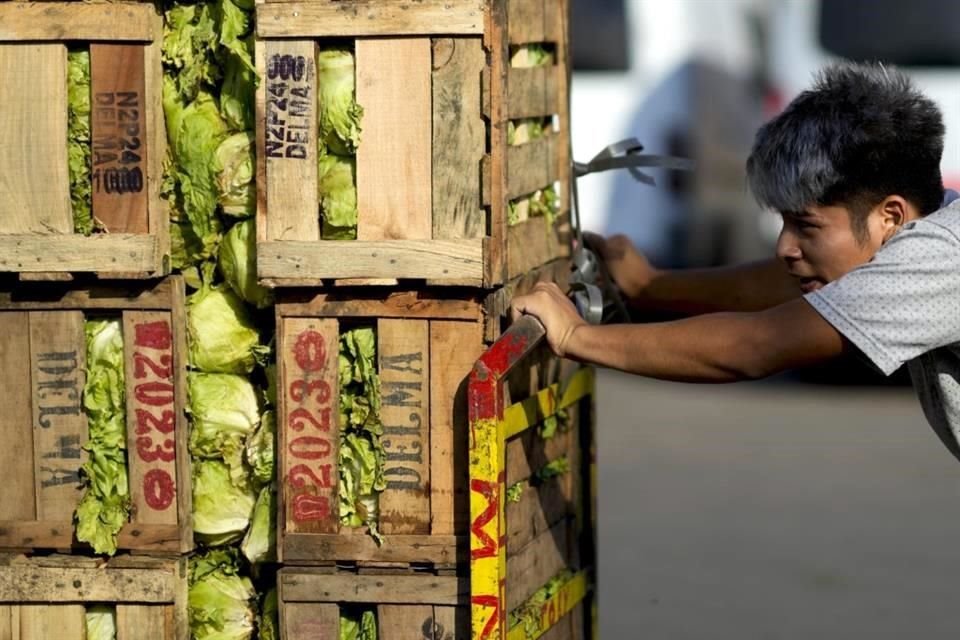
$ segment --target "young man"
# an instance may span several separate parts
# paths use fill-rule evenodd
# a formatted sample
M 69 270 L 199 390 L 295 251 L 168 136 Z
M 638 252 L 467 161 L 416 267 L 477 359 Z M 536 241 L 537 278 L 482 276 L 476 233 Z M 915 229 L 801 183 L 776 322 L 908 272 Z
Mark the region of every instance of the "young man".
M 551 348 L 560 355 L 645 376 L 671 380 L 716 383 L 760 378 L 788 369 L 826 361 L 848 351 L 857 351 L 887 376 L 906 362 L 927 418 L 950 451 L 960 459 L 960 202 L 946 206 L 940 171 L 944 129 L 938 108 L 897 71 L 879 66 L 838 65 L 824 70 L 811 89 L 797 97 L 784 112 L 759 130 L 746 168 L 749 185 L 761 205 L 780 211 L 784 225 L 777 244 L 777 259 L 739 267 L 682 271 L 657 271 L 622 236 L 595 243 L 612 276 L 632 304 L 644 308 L 680 312 L 691 317 L 679 321 L 637 325 L 591 326 L 584 323 L 558 286 L 543 285 L 514 301 L 514 312 L 534 315 L 544 323 Z

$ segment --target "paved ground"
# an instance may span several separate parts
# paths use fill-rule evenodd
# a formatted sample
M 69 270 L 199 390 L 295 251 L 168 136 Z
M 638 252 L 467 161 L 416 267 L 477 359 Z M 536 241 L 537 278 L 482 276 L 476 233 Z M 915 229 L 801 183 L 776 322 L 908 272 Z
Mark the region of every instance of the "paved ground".
M 844 388 L 768 383 L 708 387 L 660 383 L 603 372 L 599 378 L 600 544 L 601 638 L 686 639 L 935 639 L 960 637 L 957 591 L 960 587 L 960 464 L 949 455 L 925 422 L 908 388 Z

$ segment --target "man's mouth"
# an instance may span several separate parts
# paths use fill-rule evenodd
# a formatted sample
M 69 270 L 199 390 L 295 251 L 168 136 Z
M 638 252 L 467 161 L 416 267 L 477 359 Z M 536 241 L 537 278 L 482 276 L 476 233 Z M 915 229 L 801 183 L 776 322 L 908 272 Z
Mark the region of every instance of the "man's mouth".
M 802 292 L 806 294 L 821 288 L 824 284 L 820 279 L 813 277 L 801 277 L 799 280 L 799 285 Z

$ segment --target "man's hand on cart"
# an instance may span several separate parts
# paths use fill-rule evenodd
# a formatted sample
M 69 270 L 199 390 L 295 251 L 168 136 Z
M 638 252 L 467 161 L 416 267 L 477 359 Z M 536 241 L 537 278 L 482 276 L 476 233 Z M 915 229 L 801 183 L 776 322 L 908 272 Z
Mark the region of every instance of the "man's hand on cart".
M 537 318 L 545 327 L 548 344 L 556 356 L 563 357 L 567 354 L 567 347 L 574 332 L 580 327 L 588 324 L 579 314 L 575 305 L 556 283 L 541 282 L 537 284 L 529 294 L 516 297 L 512 302 L 512 313 L 514 321 L 523 315 L 529 315 Z

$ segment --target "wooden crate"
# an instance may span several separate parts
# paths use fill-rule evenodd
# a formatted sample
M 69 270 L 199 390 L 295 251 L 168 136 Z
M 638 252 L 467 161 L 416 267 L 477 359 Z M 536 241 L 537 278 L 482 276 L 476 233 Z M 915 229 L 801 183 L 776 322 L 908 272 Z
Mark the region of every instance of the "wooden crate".
M 483 298 L 474 290 L 444 289 L 441 295 L 424 291 L 395 292 L 388 288 L 367 287 L 346 292 L 336 289 L 321 293 L 293 289 L 280 292 L 276 308 L 277 326 L 279 434 L 278 550 L 281 562 L 292 564 L 326 564 L 352 562 L 365 566 L 398 563 L 423 563 L 436 567 L 454 567 L 468 562 L 469 528 L 466 380 L 476 361 L 501 330 L 507 289 Z M 380 546 L 364 530 L 339 526 L 337 502 L 337 439 L 326 435 L 338 433 L 337 353 L 341 323 L 351 326 L 358 323 L 376 327 L 386 458 L 385 474 L 389 486 L 380 496 L 380 529 L 386 541 Z M 546 357 L 530 369 L 526 381 L 518 381 L 516 395 L 526 397 L 537 376 L 555 375 L 556 359 Z M 554 278 L 569 268 L 569 262 L 559 261 L 511 286 L 509 290 L 529 288 L 538 279 Z
M 339 638 L 340 609 L 345 606 L 358 606 L 374 610 L 377 618 L 378 640 L 470 640 L 469 580 L 463 576 L 422 574 L 411 572 L 370 575 L 331 571 L 324 571 L 320 568 L 286 567 L 279 571 L 278 580 L 281 638 L 285 640 L 298 640 L 302 638 Z
M 543 351 L 543 326 L 528 317 L 515 325 L 482 356 L 471 375 L 469 386 L 470 418 L 471 578 L 472 634 L 478 640 L 535 640 L 539 638 L 588 638 L 595 615 L 590 600 L 595 567 L 592 474 L 593 404 L 593 369 L 563 365 L 557 383 L 542 377 L 528 386 L 537 390 L 524 396 L 513 392 L 518 380 L 529 376 L 529 362 Z M 544 431 L 549 423 L 554 428 L 552 435 Z
M 318 1 L 261 3 L 257 9 L 257 64 L 263 79 L 257 97 L 258 269 L 261 280 L 275 286 L 315 285 L 319 280 L 425 280 L 430 284 L 494 287 L 569 253 L 570 162 L 568 92 L 568 0 L 395 0 Z M 356 158 L 359 239 L 350 241 L 321 240 L 317 191 L 317 146 L 315 53 L 318 41 L 352 42 L 356 52 L 357 100 L 363 108 L 361 141 Z M 510 201 L 558 183 L 561 208 L 559 222 L 552 229 L 542 216 L 508 227 L 507 212 Z M 508 146 L 507 135 L 510 120 L 546 117 L 558 124 L 552 134 L 524 145 Z M 511 68 L 512 47 L 542 42 L 554 48 L 558 64 L 536 68 Z M 302 61 L 302 74 L 285 72 L 284 60 Z
M 87 419 L 82 406 L 86 350 L 83 319 L 88 316 L 120 317 L 123 323 L 127 413 L 127 459 L 133 512 L 129 523 L 120 531 L 119 548 L 145 552 L 178 553 L 192 549 L 190 470 L 185 412 L 186 394 L 186 344 L 183 281 L 175 275 L 161 281 L 125 286 L 68 287 L 59 283 L 33 283 L 28 287 L 0 287 L 0 405 L 5 408 L 0 430 L 7 445 L 0 450 L 0 466 L 8 474 L 7 489 L 0 494 L 0 549 L 83 548 L 74 540 L 73 512 L 82 495 L 80 469 L 87 455 L 80 446 L 87 441 Z
M 84 615 L 87 605 L 107 605 L 116 608 L 117 640 L 187 640 L 189 636 L 187 613 L 187 583 L 184 560 L 126 556 L 118 556 L 105 563 L 96 559 L 71 556 L 53 556 L 32 558 L 11 555 L 0 557 L 0 638 L 7 640 L 37 640 L 41 639 L 82 640 L 86 639 Z
M 0 82 L 4 88 L 0 103 L 0 256 L 0 272 L 20 272 L 24 278 L 69 279 L 71 273 L 92 272 L 108 277 L 138 278 L 157 277 L 169 272 L 169 215 L 159 193 L 166 139 L 161 102 L 161 67 L 162 19 L 152 3 L 0 2 Z M 87 236 L 74 232 L 67 158 L 67 42 L 91 43 L 91 121 L 93 176 L 92 212 L 108 231 Z

